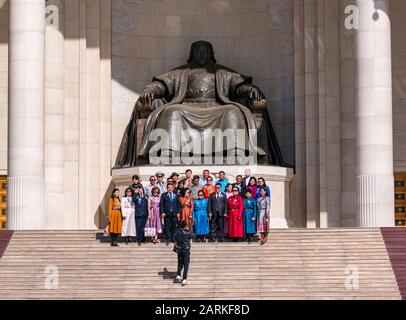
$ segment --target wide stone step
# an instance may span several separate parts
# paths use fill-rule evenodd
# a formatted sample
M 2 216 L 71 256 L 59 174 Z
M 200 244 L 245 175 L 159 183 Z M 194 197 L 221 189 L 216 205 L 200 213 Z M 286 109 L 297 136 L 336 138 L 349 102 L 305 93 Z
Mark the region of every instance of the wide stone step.
M 104 238 L 101 230 L 87 231 L 15 231 L 0 262 L 0 299 L 191 299 L 346 299 L 350 300 L 367 299 L 400 299 L 400 294 L 380 229 L 353 229 L 274 229 L 270 232 L 267 245 L 261 246 L 257 243 L 249 244 L 245 242 L 205 243 L 193 242 L 188 286 L 184 287 L 173 283 L 178 257 L 172 252 L 173 244 L 166 246 L 164 242 L 154 245 L 149 243 L 138 247 L 135 243 L 128 245 L 121 243 L 119 248 L 110 247 L 108 236 Z M 345 272 L 350 264 L 359 268 L 359 290 L 346 290 L 345 285 L 348 276 Z M 49 290 L 45 288 L 46 270 L 50 266 L 58 266 L 59 290 Z M 394 242 L 391 250 L 402 250 Z M 399 265 L 403 264 L 401 255 L 396 257 Z

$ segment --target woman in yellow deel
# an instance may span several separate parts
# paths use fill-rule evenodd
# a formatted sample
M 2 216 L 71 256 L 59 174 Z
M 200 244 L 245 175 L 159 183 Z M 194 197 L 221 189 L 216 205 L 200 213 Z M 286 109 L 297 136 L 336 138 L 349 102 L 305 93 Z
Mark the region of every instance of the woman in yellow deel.
M 119 189 L 115 189 L 112 193 L 112 195 L 109 201 L 109 231 L 111 238 L 111 246 L 118 246 L 117 241 L 118 234 L 122 234 L 122 215 L 121 208 L 120 193 Z

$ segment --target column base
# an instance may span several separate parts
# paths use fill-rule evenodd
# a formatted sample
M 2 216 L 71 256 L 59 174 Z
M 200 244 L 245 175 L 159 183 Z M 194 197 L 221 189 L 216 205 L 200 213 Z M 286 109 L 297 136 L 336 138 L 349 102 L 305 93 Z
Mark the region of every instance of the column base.
M 393 227 L 395 223 L 394 216 L 394 179 L 393 175 L 375 175 L 371 176 L 367 175 L 357 176 L 357 207 L 356 226 L 365 228 L 386 227 Z
M 10 177 L 8 178 L 7 225 L 8 230 L 42 230 L 46 229 L 46 216 L 44 202 L 45 202 L 44 189 L 44 177 L 33 177 L 21 176 L 19 177 Z

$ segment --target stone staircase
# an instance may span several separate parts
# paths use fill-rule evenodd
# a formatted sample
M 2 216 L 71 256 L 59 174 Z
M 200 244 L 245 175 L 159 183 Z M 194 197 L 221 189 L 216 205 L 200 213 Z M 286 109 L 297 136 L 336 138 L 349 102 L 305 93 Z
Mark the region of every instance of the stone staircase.
M 120 244 L 119 248 L 111 248 L 108 242 L 96 240 L 96 231 L 15 231 L 0 262 L 0 299 L 228 299 L 401 299 L 400 294 L 380 229 L 289 229 L 271 231 L 267 245 L 240 243 L 193 243 L 192 248 L 192 260 L 188 285 L 184 287 L 173 283 L 176 270 L 176 254 L 172 252 L 172 246 L 147 244 L 142 246 Z

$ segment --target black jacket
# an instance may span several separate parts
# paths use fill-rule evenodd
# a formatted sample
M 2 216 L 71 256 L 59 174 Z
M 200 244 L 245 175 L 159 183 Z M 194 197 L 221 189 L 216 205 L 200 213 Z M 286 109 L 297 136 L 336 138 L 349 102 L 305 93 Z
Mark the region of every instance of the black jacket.
M 225 214 L 227 214 L 227 197 L 225 193 L 221 193 L 220 199 L 216 199 L 216 197 L 217 193 L 214 193 L 210 195 L 208 202 L 208 213 L 213 215 L 213 217 L 219 216 L 220 217 L 224 217 Z
M 242 187 L 243 191 L 248 184 L 249 186 L 249 180 L 254 176 L 250 176 L 247 180 L 247 177 L 244 176 L 242 181 L 243 189 Z
M 174 236 L 174 240 L 177 246 L 179 246 L 182 252 L 190 252 L 191 246 L 190 240 L 195 238 L 196 237 L 194 233 L 188 230 L 177 230 Z
M 181 206 L 180 201 L 178 196 L 174 193 L 174 199 L 171 201 L 170 197 L 168 192 L 166 192 L 162 194 L 160 202 L 160 213 L 163 214 L 165 213 L 168 217 L 174 217 L 181 213 Z

